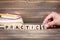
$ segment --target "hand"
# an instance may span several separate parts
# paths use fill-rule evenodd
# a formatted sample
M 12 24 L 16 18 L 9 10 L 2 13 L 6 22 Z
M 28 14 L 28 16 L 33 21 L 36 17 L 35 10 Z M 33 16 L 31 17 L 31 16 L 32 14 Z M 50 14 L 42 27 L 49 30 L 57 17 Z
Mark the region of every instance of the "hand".
M 43 25 L 47 25 L 49 27 L 53 27 L 55 25 L 60 25 L 60 14 L 56 13 L 57 12 L 53 12 L 51 13 L 44 19 L 43 24 Z

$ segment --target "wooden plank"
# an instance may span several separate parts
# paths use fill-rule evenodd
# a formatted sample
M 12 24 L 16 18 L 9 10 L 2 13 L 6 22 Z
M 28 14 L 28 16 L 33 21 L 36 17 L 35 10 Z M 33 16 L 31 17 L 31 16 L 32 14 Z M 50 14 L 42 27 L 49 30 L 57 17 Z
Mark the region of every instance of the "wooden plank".
M 60 1 L 60 0 L 0 0 L 1 1 Z
M 1 3 L 0 1 L 0 6 L 1 4 L 0 9 L 56 9 L 58 3 L 60 3 L 60 2 L 41 2 L 39 3 L 40 2 L 36 3 L 32 2 L 34 3 L 26 2 L 11 2 Z
M 55 39 L 56 40 L 60 40 L 60 31 L 59 33 L 60 29 L 48 29 L 46 30 L 39 30 L 29 31 L 25 30 L 27 31 L 15 30 L 0 30 L 0 40 L 5 40 L 16 39 L 23 40 L 21 39 L 25 40 L 23 39 L 27 40 L 25 39 L 31 40 L 35 39 L 36 40 L 49 40 L 47 39 L 51 40 Z

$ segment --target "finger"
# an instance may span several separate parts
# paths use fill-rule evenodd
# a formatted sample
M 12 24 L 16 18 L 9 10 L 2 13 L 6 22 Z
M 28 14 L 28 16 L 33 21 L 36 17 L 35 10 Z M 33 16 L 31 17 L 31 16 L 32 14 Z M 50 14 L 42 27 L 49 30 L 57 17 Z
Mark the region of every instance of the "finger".
M 53 12 L 45 18 L 43 22 L 43 24 L 44 24 L 48 23 L 50 18 L 54 18 L 54 14 L 56 13 Z
M 53 21 L 51 22 L 50 22 L 46 25 L 49 27 L 53 27 L 54 24 L 55 26 L 55 22 Z
M 48 23 L 50 18 L 52 18 L 52 15 L 48 15 L 44 20 L 43 23 L 44 24 Z

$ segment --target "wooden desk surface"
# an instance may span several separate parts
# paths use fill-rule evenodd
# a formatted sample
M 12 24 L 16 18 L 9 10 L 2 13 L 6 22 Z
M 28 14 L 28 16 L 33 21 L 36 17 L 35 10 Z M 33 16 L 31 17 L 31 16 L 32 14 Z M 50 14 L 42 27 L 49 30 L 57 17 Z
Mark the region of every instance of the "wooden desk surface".
M 25 31 L 17 30 L 0 30 L 0 40 L 60 40 L 60 29 L 48 29 L 44 30 L 32 30 L 34 31 L 30 30 L 31 31 L 23 30 Z
M 25 23 L 32 22 L 32 23 L 37 22 L 37 23 L 42 22 L 45 17 L 53 11 L 58 12 L 60 12 L 60 1 L 59 3 L 60 0 L 0 0 L 0 13 L 11 13 L 15 14 L 13 13 L 21 15 Z M 42 2 L 41 3 L 41 1 L 42 1 Z M 47 1 L 47 2 L 46 3 L 46 1 Z M 18 13 L 15 13 L 16 12 Z

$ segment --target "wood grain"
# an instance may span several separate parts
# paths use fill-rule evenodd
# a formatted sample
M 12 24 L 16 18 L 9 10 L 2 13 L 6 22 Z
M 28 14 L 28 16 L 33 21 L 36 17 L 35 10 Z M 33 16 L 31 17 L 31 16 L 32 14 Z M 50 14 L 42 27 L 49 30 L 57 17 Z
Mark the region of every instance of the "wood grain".
M 31 31 L 27 31 L 15 30 L 0 30 L 0 40 L 14 40 L 12 39 L 19 40 L 25 40 L 23 39 L 28 40 L 35 40 L 33 39 L 38 40 L 49 40 L 47 39 L 51 40 L 55 39 L 53 40 L 60 40 L 60 31 L 59 33 L 60 29 L 48 29 L 46 30 L 37 30 L 39 31 L 35 30 L 33 31 L 29 30 Z
M 49 14 L 51 13 L 49 12 L 55 11 L 56 12 L 60 12 L 59 9 L 60 11 L 60 4 L 59 0 L 44 0 L 46 1 L 42 0 L 0 0 L 0 13 L 10 13 L 17 14 L 21 15 L 25 23 L 26 22 L 30 23 L 29 22 L 31 23 L 32 21 L 33 23 L 38 22 L 42 22 L 42 19 L 43 21 L 45 17 Z M 19 13 L 14 13 L 17 12 Z M 42 1 L 42 2 L 41 3 L 41 1 Z M 47 1 L 49 2 L 46 2 Z M 53 2 L 52 3 L 52 1 L 53 1 Z

